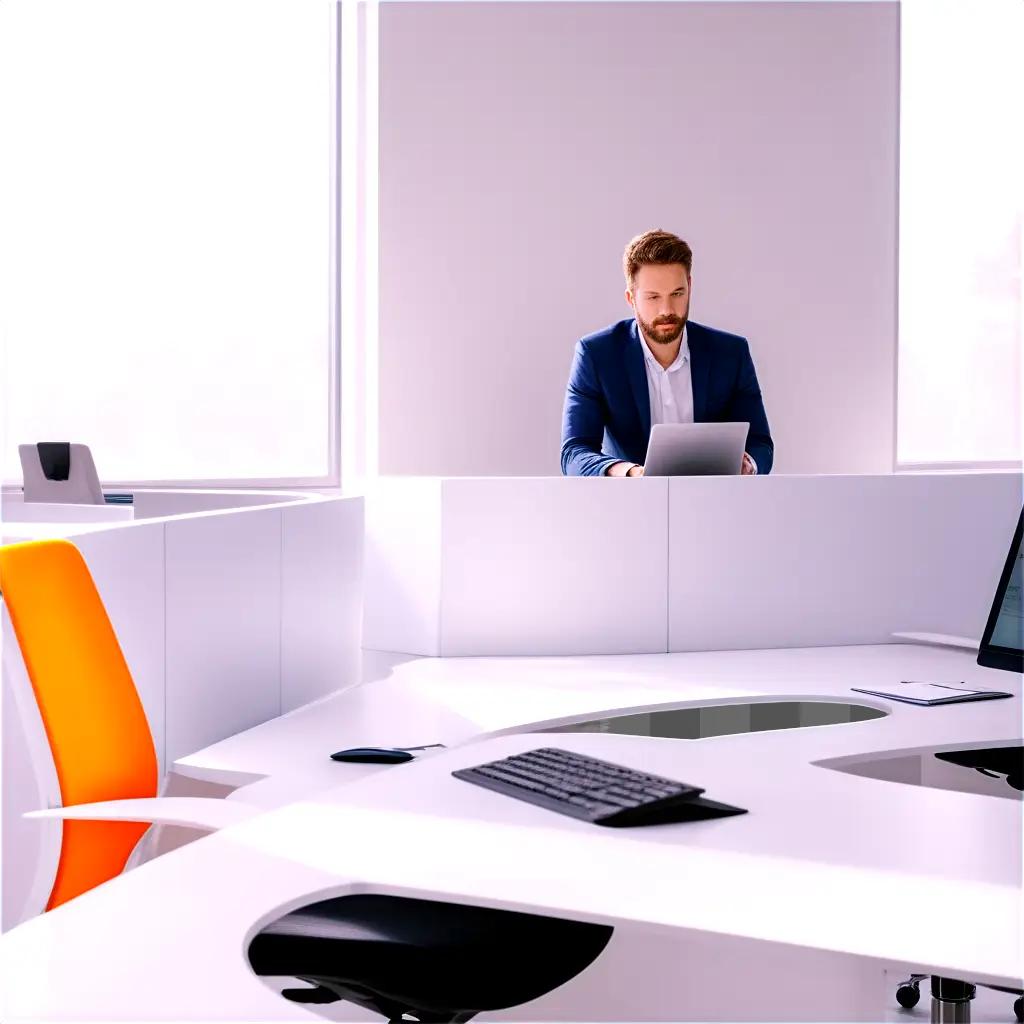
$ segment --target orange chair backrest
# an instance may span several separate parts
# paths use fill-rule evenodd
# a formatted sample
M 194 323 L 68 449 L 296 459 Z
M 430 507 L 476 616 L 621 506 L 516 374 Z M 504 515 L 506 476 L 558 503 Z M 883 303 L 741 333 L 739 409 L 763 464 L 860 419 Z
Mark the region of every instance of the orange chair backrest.
M 40 713 L 50 747 L 64 806 L 100 801 L 156 796 L 158 780 L 157 760 L 149 725 L 129 670 L 99 594 L 80 552 L 70 542 L 58 540 L 23 543 L 0 547 L 0 587 Z M 130 822 L 64 821 L 59 863 L 47 910 L 119 874 L 148 825 Z

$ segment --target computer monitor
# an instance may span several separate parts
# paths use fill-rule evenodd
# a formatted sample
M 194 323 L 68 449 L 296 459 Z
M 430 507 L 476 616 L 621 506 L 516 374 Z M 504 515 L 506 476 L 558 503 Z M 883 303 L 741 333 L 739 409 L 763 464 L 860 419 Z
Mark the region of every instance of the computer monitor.
M 1022 509 L 981 642 L 977 661 L 979 665 L 1024 673 L 1024 606 L 1022 602 L 1022 585 L 1024 581 L 1024 554 L 1022 550 L 1022 534 L 1024 530 L 1024 509 Z

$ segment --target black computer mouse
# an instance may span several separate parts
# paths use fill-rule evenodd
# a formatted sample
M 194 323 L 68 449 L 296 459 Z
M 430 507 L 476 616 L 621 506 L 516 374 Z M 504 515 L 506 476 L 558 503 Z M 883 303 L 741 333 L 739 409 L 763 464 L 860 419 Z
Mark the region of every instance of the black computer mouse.
M 414 758 L 414 754 L 405 749 L 382 747 L 358 747 L 338 751 L 330 755 L 333 760 L 344 762 L 390 764 L 397 764 L 406 762 Z

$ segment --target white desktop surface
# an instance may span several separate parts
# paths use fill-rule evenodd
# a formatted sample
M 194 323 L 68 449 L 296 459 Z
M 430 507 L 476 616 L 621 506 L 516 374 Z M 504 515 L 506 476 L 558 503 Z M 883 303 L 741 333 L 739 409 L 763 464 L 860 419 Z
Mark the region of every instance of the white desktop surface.
M 640 655 L 514 658 L 416 658 L 394 665 L 386 677 L 346 690 L 225 739 L 173 762 L 173 771 L 200 780 L 248 788 L 239 796 L 273 790 L 273 805 L 328 786 L 381 772 L 381 766 L 336 763 L 324 755 L 341 748 L 372 745 L 399 746 L 444 743 L 449 747 L 504 732 L 553 727 L 599 715 L 674 707 L 817 698 L 891 709 L 892 722 L 855 723 L 830 732 L 829 752 L 836 756 L 861 750 L 860 726 L 889 730 L 897 722 L 901 736 L 868 745 L 865 750 L 913 747 L 921 709 L 851 692 L 852 686 L 879 685 L 901 679 L 963 680 L 978 686 L 1005 690 L 1020 679 L 1016 675 L 977 667 L 973 653 L 915 644 L 890 645 Z M 999 720 L 1022 722 L 1020 706 L 1005 701 L 970 705 L 971 714 L 984 712 L 987 727 Z
M 180 768 L 268 778 L 249 789 L 276 785 L 278 807 L 159 858 L 0 938 L 1 1018 L 313 1019 L 307 1010 L 286 1003 L 249 972 L 244 947 L 259 926 L 299 904 L 352 890 L 428 895 L 688 934 L 730 936 L 865 958 L 874 963 L 1012 985 L 1024 972 L 1021 932 L 1021 801 L 864 778 L 815 765 L 818 759 L 1013 741 L 1021 736 L 1020 677 L 978 668 L 963 651 L 897 646 L 593 658 L 414 661 L 396 667 L 390 679 L 357 688 L 185 758 Z M 631 830 L 601 829 L 456 780 L 450 770 L 541 745 L 562 746 L 708 787 L 708 797 L 749 808 L 750 814 L 720 820 Z M 592 734 L 476 736 L 605 710 L 811 696 L 889 708 L 889 716 L 871 721 L 690 740 Z M 1014 699 L 923 709 L 848 693 L 850 687 L 921 676 L 1014 690 Z M 384 768 L 333 763 L 325 755 L 342 745 L 463 743 L 404 765 Z

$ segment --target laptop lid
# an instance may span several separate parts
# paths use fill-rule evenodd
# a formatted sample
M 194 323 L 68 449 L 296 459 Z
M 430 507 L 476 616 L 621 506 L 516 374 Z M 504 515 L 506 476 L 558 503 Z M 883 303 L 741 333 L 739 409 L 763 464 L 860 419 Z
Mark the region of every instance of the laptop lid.
M 652 427 L 644 469 L 644 476 L 682 476 L 737 475 L 741 473 L 744 448 L 750 425 L 745 422 L 656 424 Z

